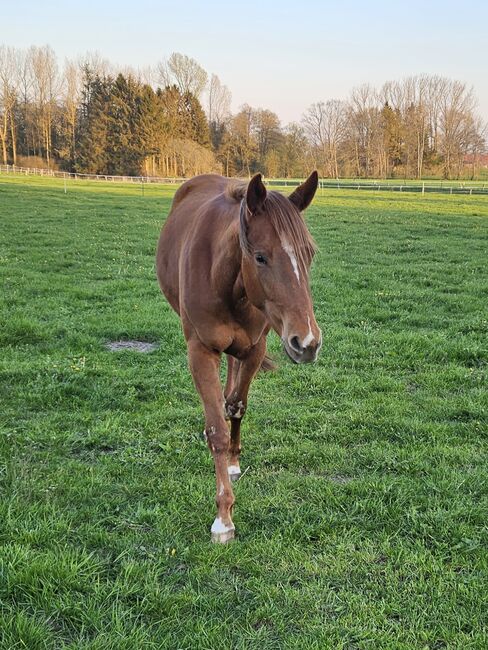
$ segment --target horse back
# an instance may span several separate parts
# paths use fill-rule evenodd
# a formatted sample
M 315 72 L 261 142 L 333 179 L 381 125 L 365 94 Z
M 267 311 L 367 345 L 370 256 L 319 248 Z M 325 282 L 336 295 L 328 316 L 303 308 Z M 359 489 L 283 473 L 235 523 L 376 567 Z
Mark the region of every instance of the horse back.
M 160 287 L 174 310 L 180 315 L 180 304 L 182 283 L 189 281 L 188 275 L 192 274 L 194 282 L 198 282 L 202 277 L 211 273 L 213 253 L 218 248 L 220 235 L 238 215 L 238 203 L 229 192 L 229 179 L 218 175 L 208 174 L 191 178 L 180 187 L 175 194 L 170 212 L 161 232 L 157 249 L 156 268 Z

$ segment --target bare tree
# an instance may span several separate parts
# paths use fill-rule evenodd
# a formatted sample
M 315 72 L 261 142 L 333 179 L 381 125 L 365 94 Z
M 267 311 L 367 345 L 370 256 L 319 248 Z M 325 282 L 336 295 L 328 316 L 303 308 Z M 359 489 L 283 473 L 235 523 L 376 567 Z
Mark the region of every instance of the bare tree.
M 16 163 L 16 139 L 14 110 L 18 97 L 17 73 L 18 67 L 18 62 L 17 51 L 11 47 L 1 46 L 0 47 L 0 138 L 2 145 L 2 155 L 4 164 L 8 163 L 7 144 L 10 136 L 13 162 Z
M 380 137 L 382 139 L 380 102 L 377 92 L 367 83 L 353 90 L 351 96 L 348 124 L 349 138 L 353 149 L 354 165 L 357 176 L 372 176 L 379 172 L 378 153 L 381 149 Z
M 468 150 L 470 139 L 472 139 L 473 116 L 476 103 L 472 90 L 468 90 L 464 83 L 457 81 L 451 81 L 446 86 L 441 103 L 440 116 L 440 151 L 443 155 L 444 165 L 444 176 L 450 179 L 457 166 L 459 172 L 460 164 Z
M 427 97 L 428 124 L 430 147 L 434 153 L 438 153 L 439 149 L 439 131 L 441 107 L 448 83 L 448 80 L 437 75 L 432 75 L 428 77 Z
M 155 88 L 157 84 L 157 74 L 153 67 L 149 66 L 144 66 L 143 68 L 139 68 L 136 72 L 134 76 L 140 83 L 147 85 L 153 88 Z
M 30 63 L 30 57 L 28 51 L 22 50 L 17 50 L 17 73 L 18 77 L 17 81 L 19 94 L 19 103 L 18 122 L 17 126 L 21 128 L 22 136 L 18 143 L 22 149 L 24 155 L 29 155 L 33 148 L 34 128 L 33 123 L 34 119 L 31 100 L 31 94 L 33 81 L 32 70 Z
M 207 117 L 210 124 L 214 123 L 215 125 L 219 126 L 227 121 L 230 115 L 231 93 L 227 86 L 222 84 L 218 76 L 212 73 L 207 90 Z
M 116 69 L 108 59 L 103 58 L 101 54 L 97 51 L 87 51 L 84 55 L 78 58 L 77 63 L 79 70 L 88 69 L 93 76 L 104 77 L 111 75 L 115 75 Z
M 59 89 L 59 79 L 57 62 L 54 52 L 49 46 L 39 47 L 32 46 L 29 51 L 33 77 L 33 90 L 34 100 L 37 110 L 37 117 L 43 151 L 49 168 L 52 154 L 52 130 L 54 110 Z
M 77 63 L 72 61 L 66 60 L 63 75 L 63 113 L 68 132 L 68 156 L 71 168 L 74 164 L 76 156 L 76 129 L 78 113 L 81 100 L 82 76 L 82 71 Z
M 158 70 L 160 82 L 165 86 L 176 85 L 182 94 L 190 93 L 199 99 L 206 85 L 208 76 L 206 71 L 202 68 L 196 60 L 180 53 L 175 52 L 170 55 L 169 59 L 158 64 Z
M 313 145 L 320 151 L 322 159 L 322 164 L 326 175 L 337 178 L 339 175 L 338 154 L 340 145 L 344 142 L 346 131 L 347 107 L 346 103 L 340 100 L 329 100 L 325 102 L 319 102 L 310 106 L 303 116 L 303 123 L 310 140 Z

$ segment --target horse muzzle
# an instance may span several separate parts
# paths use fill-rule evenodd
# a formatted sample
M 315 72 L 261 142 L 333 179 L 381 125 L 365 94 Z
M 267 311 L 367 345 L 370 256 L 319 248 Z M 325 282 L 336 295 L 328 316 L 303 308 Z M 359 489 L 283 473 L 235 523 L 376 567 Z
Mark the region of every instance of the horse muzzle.
M 315 362 L 317 358 L 322 345 L 322 336 L 320 335 L 319 339 L 314 339 L 310 341 L 299 339 L 301 338 L 295 335 L 287 338 L 282 338 L 283 346 L 287 354 L 292 361 L 298 364 Z

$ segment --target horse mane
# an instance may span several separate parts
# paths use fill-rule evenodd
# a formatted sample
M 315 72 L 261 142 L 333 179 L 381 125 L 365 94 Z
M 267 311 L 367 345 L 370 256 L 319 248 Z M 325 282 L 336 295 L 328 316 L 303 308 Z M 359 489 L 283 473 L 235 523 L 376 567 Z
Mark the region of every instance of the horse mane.
M 307 275 L 308 269 L 317 250 L 317 247 L 310 233 L 300 212 L 288 198 L 276 191 L 268 191 L 262 210 L 267 213 L 275 231 L 282 242 L 293 248 L 299 269 Z M 240 182 L 236 182 L 228 187 L 227 195 L 237 201 L 241 200 L 240 221 L 240 242 L 243 252 L 251 256 L 254 252 L 247 236 L 247 230 L 246 213 L 247 207 L 245 199 L 247 184 Z
M 225 189 L 225 196 L 230 199 L 239 202 L 245 197 L 247 189 L 248 183 L 244 181 L 236 179 L 231 179 Z

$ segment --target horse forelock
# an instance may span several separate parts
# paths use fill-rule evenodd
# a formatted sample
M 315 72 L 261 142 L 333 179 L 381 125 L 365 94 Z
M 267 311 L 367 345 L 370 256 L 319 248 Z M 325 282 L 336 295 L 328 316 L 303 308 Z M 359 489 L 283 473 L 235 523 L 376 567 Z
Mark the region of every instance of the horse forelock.
M 289 200 L 278 192 L 268 191 L 263 208 L 270 220 L 273 227 L 283 246 L 289 247 L 293 250 L 299 269 L 306 274 L 317 248 L 317 247 L 305 223 L 301 214 Z M 248 211 L 245 198 L 242 198 L 240 212 L 240 242 L 242 250 L 249 255 L 254 252 L 247 236 L 247 222 L 246 215 Z

